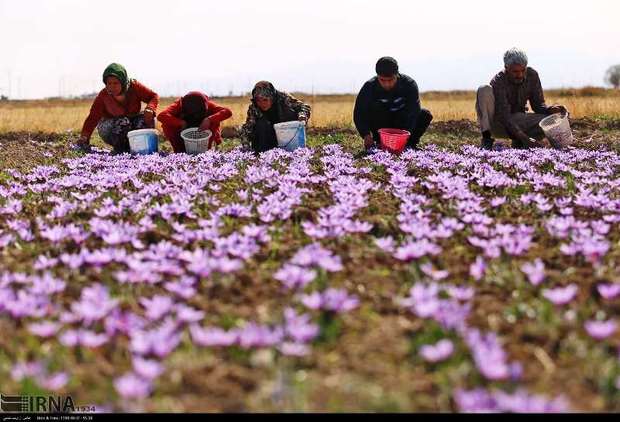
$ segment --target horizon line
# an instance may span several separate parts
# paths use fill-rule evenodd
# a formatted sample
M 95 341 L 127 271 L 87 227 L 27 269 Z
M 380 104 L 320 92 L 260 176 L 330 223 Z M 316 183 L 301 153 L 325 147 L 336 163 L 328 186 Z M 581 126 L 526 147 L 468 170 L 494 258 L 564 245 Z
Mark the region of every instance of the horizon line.
M 76 95 L 62 96 L 54 96 L 31 98 L 12 98 L 7 96 L 3 101 L 7 102 L 14 101 L 34 101 L 57 100 L 83 100 L 96 97 L 100 91 Z M 545 88 L 544 91 L 560 91 L 583 90 L 592 89 L 608 91 L 620 91 L 613 87 L 597 85 L 584 85 L 582 86 L 566 86 Z M 292 94 L 303 96 L 354 96 L 358 94 L 354 92 L 317 92 L 293 91 L 286 91 Z M 420 95 L 429 94 L 471 93 L 475 93 L 477 88 L 472 89 L 457 89 L 433 90 L 419 91 Z M 239 98 L 248 97 L 251 91 L 245 93 L 229 95 L 214 95 L 206 94 L 211 98 L 225 99 L 226 98 Z M 161 99 L 175 98 L 179 98 L 179 95 L 160 95 Z

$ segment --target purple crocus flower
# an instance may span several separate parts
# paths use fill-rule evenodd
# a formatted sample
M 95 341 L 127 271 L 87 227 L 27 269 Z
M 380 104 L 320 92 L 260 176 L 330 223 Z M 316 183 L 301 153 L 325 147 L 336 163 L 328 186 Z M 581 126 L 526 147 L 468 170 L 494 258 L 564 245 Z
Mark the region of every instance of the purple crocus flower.
M 440 307 L 440 300 L 438 299 L 439 289 L 438 284 L 432 283 L 427 285 L 420 283 L 416 283 L 410 290 L 408 298 L 401 300 L 401 305 L 411 309 L 415 314 L 421 318 L 429 318 L 435 316 Z
M 205 312 L 198 310 L 186 305 L 182 304 L 178 304 L 175 308 L 176 313 L 179 320 L 187 323 L 193 323 L 201 321 L 205 316 Z
M 253 323 L 249 323 L 240 330 L 238 340 L 241 347 L 246 349 L 251 348 L 270 347 L 280 343 L 283 337 L 283 329 L 279 327 L 272 328 L 267 326 L 260 325 Z
M 447 293 L 454 299 L 462 301 L 467 301 L 472 299 L 474 295 L 475 291 L 472 287 L 447 286 Z
M 454 397 L 458 407 L 461 412 L 474 413 L 489 413 L 496 412 L 499 410 L 495 401 L 491 394 L 481 388 L 469 391 L 461 390 L 457 390 Z
M 249 194 L 248 190 L 237 190 L 236 193 L 239 200 L 243 201 L 247 201 L 249 196 Z
M 47 296 L 52 295 L 56 293 L 60 293 L 64 291 L 66 287 L 66 282 L 60 279 L 54 278 L 48 271 L 42 276 L 35 276 L 31 278 L 32 286 L 30 290 L 34 294 Z
M 274 275 L 275 279 L 282 282 L 285 287 L 289 289 L 303 289 L 306 285 L 310 283 L 315 279 L 317 275 L 316 271 L 298 266 L 298 265 L 285 264 L 283 268 L 277 271 Z
M 562 413 L 569 410 L 568 404 L 563 397 L 559 397 L 552 400 L 548 400 L 542 396 L 531 395 L 521 389 L 511 394 L 506 393 L 499 391 L 490 392 L 482 389 L 476 389 L 471 391 L 459 390 L 455 393 L 455 400 L 460 411 L 472 413 L 495 413 L 499 412 L 522 413 Z
M 139 302 L 146 310 L 146 314 L 147 318 L 153 321 L 156 321 L 167 315 L 173 309 L 174 302 L 171 298 L 167 296 L 157 295 L 150 299 L 146 298 L 140 298 Z
M 151 382 L 142 378 L 134 373 L 129 373 L 117 378 L 114 382 L 114 386 L 116 390 L 123 398 L 130 399 L 142 399 L 148 397 L 152 390 L 152 386 Z
M 76 269 L 80 267 L 84 264 L 84 256 L 79 254 L 65 254 L 67 253 L 60 255 L 60 261 L 64 264 L 68 266 L 72 269 Z
M 164 284 L 164 288 L 168 291 L 174 294 L 183 299 L 188 300 L 196 294 L 196 288 L 192 286 L 194 286 L 195 282 L 191 277 L 188 277 L 183 280 L 176 282 L 168 282 Z
M 477 368 L 484 377 L 490 380 L 504 380 L 510 378 L 518 378 L 521 372 L 521 367 L 518 363 L 510 364 L 507 361 L 507 355 L 502 347 L 496 334 L 491 332 L 489 333 L 482 333 L 476 329 L 470 329 L 465 332 L 465 340 L 470 348 Z
M 248 218 L 252 216 L 251 207 L 245 205 L 237 203 L 232 203 L 220 208 L 217 213 L 218 216 L 228 216 L 238 218 Z
M 602 298 L 609 300 L 612 300 L 620 296 L 620 284 L 601 284 L 596 287 L 598 291 Z
M 17 319 L 29 316 L 39 318 L 41 318 L 52 313 L 52 306 L 50 300 L 47 296 L 30 292 L 26 290 L 19 290 L 16 295 L 11 290 L 3 292 L 5 293 L 0 295 L 5 297 L 5 299 L 10 299 L 1 305 L 12 317 Z
M 427 255 L 438 255 L 443 250 L 439 246 L 433 243 L 426 239 L 422 239 L 420 240 L 407 243 L 398 248 L 394 254 L 394 257 L 400 260 L 407 261 L 420 258 Z
M 42 363 L 37 361 L 32 361 L 34 362 L 16 363 L 11 370 L 11 376 L 13 380 L 18 382 L 25 378 L 31 378 L 35 379 L 45 375 L 46 371 Z
M 486 264 L 483 257 L 482 256 L 478 256 L 475 261 L 475 262 L 471 264 L 469 270 L 469 274 L 477 281 L 481 280 L 484 276 L 486 269 Z
M 42 362 L 34 361 L 35 362 L 18 363 L 14 365 L 11 371 L 11 376 L 14 381 L 20 381 L 25 378 L 30 378 L 34 380 L 42 387 L 54 391 L 62 389 L 67 383 L 69 379 L 68 373 L 60 372 L 49 375 Z
M 443 280 L 449 276 L 449 271 L 445 270 L 436 270 L 431 263 L 426 263 L 421 265 L 420 264 L 420 269 L 425 275 L 429 276 L 432 280 L 437 281 Z
M 37 260 L 33 266 L 34 269 L 39 270 L 44 270 L 53 267 L 57 265 L 59 261 L 57 258 L 50 258 L 44 255 L 40 255 L 37 259 Z
M 230 346 L 236 343 L 238 339 L 238 330 L 233 330 L 227 331 L 220 328 L 202 328 L 198 325 L 192 324 L 189 329 L 194 343 L 201 346 L 207 347 Z
M 321 308 L 325 310 L 336 312 L 347 312 L 357 307 L 359 303 L 358 298 L 354 295 L 349 296 L 346 290 L 340 289 L 328 288 L 322 295 Z
M 499 391 L 494 393 L 494 398 L 498 406 L 501 411 L 515 413 L 565 413 L 569 408 L 566 400 L 561 396 L 551 400 L 546 399 L 545 397 L 532 395 L 521 389 L 511 394 Z
M 390 236 L 389 237 L 379 238 L 374 239 L 375 243 L 379 248 L 388 253 L 392 253 L 395 251 L 395 247 L 396 247 L 394 239 Z
M 233 259 L 226 257 L 222 257 L 218 258 L 211 258 L 211 265 L 213 270 L 224 274 L 231 273 L 241 270 L 243 267 L 243 262 L 238 259 Z
M 293 308 L 287 308 L 284 313 L 285 319 L 284 330 L 286 336 L 290 338 L 296 343 L 307 343 L 315 339 L 318 335 L 320 330 L 319 326 L 311 322 L 309 314 L 297 314 Z
M 0 207 L 0 215 L 5 214 L 11 215 L 20 213 L 22 209 L 22 201 L 17 199 L 9 199 L 4 207 Z
M 455 300 L 438 300 L 439 305 L 432 316 L 433 319 L 438 322 L 446 329 L 455 330 L 460 332 L 466 328 L 466 322 L 471 310 L 471 304 L 467 303 L 462 304 Z
M 545 266 L 543 262 L 539 257 L 532 263 L 526 263 L 521 266 L 521 270 L 526 274 L 531 284 L 535 286 L 539 285 L 544 280 L 545 276 Z
M 552 289 L 545 289 L 542 293 L 544 297 L 556 305 L 564 305 L 572 301 L 575 297 L 578 292 L 578 287 L 573 284 L 564 287 L 560 287 Z
M 337 272 L 343 269 L 341 259 L 330 251 L 324 248 L 319 243 L 313 243 L 299 250 L 293 257 L 289 263 L 303 267 L 307 267 L 316 265 L 328 272 Z
M 96 333 L 89 330 L 80 329 L 78 330 L 68 330 L 61 335 L 59 339 L 60 343 L 68 347 L 75 347 L 79 345 L 91 348 L 97 348 L 109 341 L 109 336 L 105 333 Z
M 40 322 L 32 323 L 28 326 L 28 330 L 32 333 L 40 337 L 51 337 L 57 333 L 61 326 L 60 324 L 52 321 L 42 321 Z
M 14 235 L 10 234 L 0 235 L 0 248 L 4 248 L 15 242 L 16 239 Z
M 95 321 L 98 321 L 102 319 L 118 306 L 118 301 L 110 298 L 107 288 L 100 284 L 94 284 L 88 287 L 87 287 L 82 290 L 81 299 L 79 302 L 75 302 L 71 305 L 72 313 L 88 325 Z
M 313 292 L 310 294 L 301 296 L 301 301 L 307 308 L 315 310 L 320 309 L 322 304 L 323 299 L 321 293 L 319 292 Z
M 495 208 L 506 203 L 506 197 L 494 197 L 490 202 L 491 207 Z
M 444 339 L 433 345 L 425 345 L 420 348 L 420 354 L 426 361 L 435 363 L 446 359 L 452 354 L 454 350 L 454 346 L 452 342 L 448 339 Z
M 140 330 L 144 328 L 147 322 L 146 320 L 131 312 L 122 312 L 117 308 L 107 316 L 104 322 L 105 332 L 111 337 L 119 333 L 127 335 L 134 330 Z
M 64 372 L 59 372 L 54 374 L 53 374 L 39 378 L 38 381 L 39 385 L 48 390 L 55 391 L 61 390 L 69 381 L 69 375 Z
M 612 320 L 606 321 L 588 321 L 583 325 L 588 334 L 595 339 L 602 340 L 609 337 L 614 334 L 617 328 L 617 323 Z
M 267 226 L 256 225 L 252 224 L 252 225 L 243 226 L 242 231 L 243 235 L 247 236 L 254 239 L 260 243 L 265 244 L 272 240 L 269 234 L 269 227 Z
M 141 377 L 146 380 L 153 380 L 160 376 L 164 370 L 162 364 L 155 360 L 151 360 L 145 359 L 139 356 L 134 356 L 132 360 L 134 372 Z
M 179 323 L 169 318 L 155 328 L 150 330 L 134 330 L 130 332 L 130 350 L 136 354 L 144 356 L 151 353 L 161 358 L 171 353 L 179 344 L 181 340 L 181 334 L 179 331 Z
M 66 238 L 66 233 L 62 226 L 53 226 L 40 231 L 40 235 L 41 237 L 50 241 L 53 243 L 59 243 Z

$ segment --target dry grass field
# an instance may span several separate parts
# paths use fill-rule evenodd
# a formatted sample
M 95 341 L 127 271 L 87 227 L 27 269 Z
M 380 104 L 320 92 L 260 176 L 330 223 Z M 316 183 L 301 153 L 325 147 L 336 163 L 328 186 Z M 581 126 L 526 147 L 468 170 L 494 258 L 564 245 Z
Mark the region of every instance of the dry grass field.
M 0 133 L 12 131 L 52 132 L 79 131 L 88 113 L 92 100 L 70 100 L 55 99 L 51 100 L 19 101 L 0 102 Z M 571 112 L 572 118 L 595 117 L 604 116 L 614 118 L 620 117 L 620 92 L 598 88 L 583 88 L 585 89 L 553 90 L 547 92 L 547 103 L 563 103 Z M 355 96 L 351 95 L 319 95 L 311 96 L 299 93 L 298 97 L 311 104 L 313 111 L 310 125 L 319 128 L 345 128 L 352 127 L 352 113 Z M 435 122 L 466 119 L 475 121 L 475 93 L 471 91 L 458 91 L 456 92 L 430 92 L 422 94 L 422 105 L 432 111 Z M 223 126 L 239 126 L 244 122 L 250 97 L 228 97 L 213 99 L 219 103 L 232 109 L 233 118 L 225 122 Z M 171 98 L 162 98 L 160 110 L 169 105 L 175 99 Z

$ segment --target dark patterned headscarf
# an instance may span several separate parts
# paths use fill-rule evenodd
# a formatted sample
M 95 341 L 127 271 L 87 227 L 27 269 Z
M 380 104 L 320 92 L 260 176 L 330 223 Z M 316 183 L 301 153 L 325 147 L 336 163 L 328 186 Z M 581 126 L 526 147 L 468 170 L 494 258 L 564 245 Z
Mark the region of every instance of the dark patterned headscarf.
M 261 81 L 256 83 L 252 91 L 252 98 L 254 99 L 259 96 L 266 98 L 270 98 L 273 100 L 276 98 L 277 94 L 276 90 L 270 82 L 266 81 Z

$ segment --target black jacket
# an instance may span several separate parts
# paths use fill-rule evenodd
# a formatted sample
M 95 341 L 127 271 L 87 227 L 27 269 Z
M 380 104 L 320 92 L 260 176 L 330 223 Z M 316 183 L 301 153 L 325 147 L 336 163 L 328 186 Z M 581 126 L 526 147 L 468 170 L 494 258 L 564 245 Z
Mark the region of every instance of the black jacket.
M 380 85 L 377 77 L 374 77 L 365 83 L 358 95 L 355 102 L 354 113 L 354 123 L 360 135 L 364 137 L 373 131 L 379 129 L 373 126 L 373 116 L 389 114 L 400 115 L 399 120 L 410 122 L 412 128 L 416 121 L 421 109 L 418 86 L 412 78 L 403 74 L 399 74 L 396 85 L 391 91 L 385 91 Z

